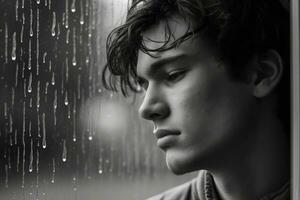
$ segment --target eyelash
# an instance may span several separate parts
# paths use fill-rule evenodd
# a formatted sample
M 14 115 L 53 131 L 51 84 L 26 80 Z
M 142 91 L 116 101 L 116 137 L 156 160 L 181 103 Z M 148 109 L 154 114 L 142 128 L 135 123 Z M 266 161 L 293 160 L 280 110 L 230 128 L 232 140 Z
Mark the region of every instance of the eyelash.
M 186 71 L 184 70 L 176 70 L 172 71 L 168 73 L 166 73 L 166 77 L 164 78 L 165 82 L 172 84 L 173 83 L 177 81 L 181 78 L 182 78 Z M 140 91 L 146 91 L 148 87 L 148 81 L 145 80 L 141 78 L 139 78 L 137 82 L 139 87 L 141 87 L 142 90 Z
M 170 82 L 175 82 L 185 74 L 185 70 L 174 70 L 176 71 L 172 71 L 167 74 L 167 81 Z

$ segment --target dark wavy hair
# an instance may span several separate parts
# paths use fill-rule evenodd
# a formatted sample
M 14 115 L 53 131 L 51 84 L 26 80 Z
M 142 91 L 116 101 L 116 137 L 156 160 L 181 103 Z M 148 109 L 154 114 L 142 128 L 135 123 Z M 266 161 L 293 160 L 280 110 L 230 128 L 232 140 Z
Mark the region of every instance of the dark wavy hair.
M 209 40 L 213 41 L 220 53 L 220 60 L 228 64 L 228 74 L 234 80 L 245 81 L 246 77 L 246 65 L 253 56 L 264 52 L 269 49 L 274 49 L 281 55 L 284 65 L 284 70 L 282 79 L 275 91 L 278 93 L 280 107 L 278 109 L 282 119 L 289 124 L 290 86 L 290 52 L 289 43 L 290 32 L 289 13 L 278 0 L 137 0 L 132 3 L 127 15 L 126 22 L 122 25 L 114 29 L 109 35 L 107 41 L 107 63 L 104 68 L 102 75 L 103 85 L 107 88 L 116 91 L 120 89 L 125 96 L 128 95 L 129 91 L 137 92 L 137 77 L 136 68 L 139 50 L 150 55 L 154 51 L 164 51 L 179 45 L 187 39 L 193 36 L 195 32 L 202 31 Z M 156 49 L 147 49 L 143 44 L 143 32 L 162 21 L 165 21 L 166 39 L 160 48 Z M 168 20 L 174 13 L 183 18 L 188 25 L 186 32 L 183 36 L 174 41 L 172 40 L 173 35 L 168 25 Z

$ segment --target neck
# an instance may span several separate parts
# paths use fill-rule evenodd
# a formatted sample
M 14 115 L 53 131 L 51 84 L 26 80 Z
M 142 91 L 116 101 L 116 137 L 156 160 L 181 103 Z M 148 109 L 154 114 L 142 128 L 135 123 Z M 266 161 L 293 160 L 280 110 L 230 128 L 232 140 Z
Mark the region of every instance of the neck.
M 214 167 L 209 170 L 213 174 L 217 189 L 220 195 L 222 200 L 258 200 L 267 194 L 275 192 L 280 189 L 283 185 L 289 181 L 290 170 L 290 151 L 288 138 L 281 127 L 281 123 L 270 114 L 266 113 L 259 114 L 260 122 L 254 132 L 250 132 L 251 136 L 244 141 L 243 141 L 226 156 L 226 160 L 223 159 L 221 164 L 222 168 Z

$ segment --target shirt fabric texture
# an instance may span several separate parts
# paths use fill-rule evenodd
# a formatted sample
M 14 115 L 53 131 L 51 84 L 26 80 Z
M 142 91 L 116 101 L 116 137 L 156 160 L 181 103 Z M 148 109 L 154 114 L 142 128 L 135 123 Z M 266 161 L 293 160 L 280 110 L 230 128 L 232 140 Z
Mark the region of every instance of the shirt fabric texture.
M 162 193 L 152 197 L 146 200 L 221 200 L 217 192 L 213 178 L 213 177 L 209 172 L 205 170 L 200 170 L 198 177 L 188 182 L 166 191 Z M 275 192 L 268 194 L 258 200 L 290 200 L 290 194 L 289 183 L 287 183 L 279 190 Z

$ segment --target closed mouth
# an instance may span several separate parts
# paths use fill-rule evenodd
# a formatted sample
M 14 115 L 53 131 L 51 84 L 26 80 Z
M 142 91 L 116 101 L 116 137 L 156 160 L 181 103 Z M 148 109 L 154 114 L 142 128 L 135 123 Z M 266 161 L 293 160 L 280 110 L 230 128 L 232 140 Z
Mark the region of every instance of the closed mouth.
M 176 130 L 160 129 L 156 129 L 154 132 L 154 134 L 158 140 L 159 139 L 170 135 L 179 135 L 180 133 L 180 132 Z

